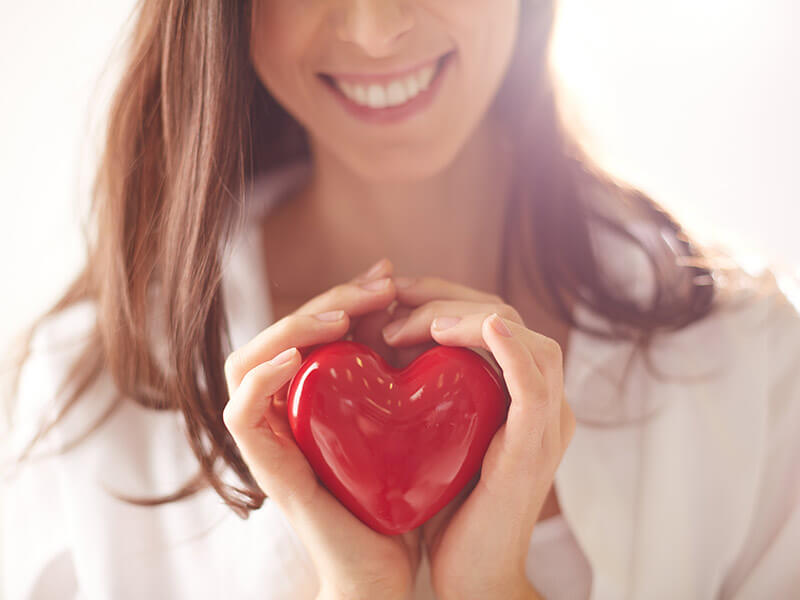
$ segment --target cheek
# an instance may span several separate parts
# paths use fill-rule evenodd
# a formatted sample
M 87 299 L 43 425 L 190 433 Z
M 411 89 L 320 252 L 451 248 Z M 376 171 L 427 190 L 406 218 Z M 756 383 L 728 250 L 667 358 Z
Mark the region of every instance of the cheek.
M 449 102 L 450 107 L 444 119 L 448 131 L 465 135 L 474 130 L 479 120 L 485 115 L 500 89 L 510 66 L 519 25 L 519 0 L 426 0 L 426 9 L 438 22 L 440 27 L 448 32 L 458 52 Z
M 251 30 L 250 57 L 254 67 L 262 83 L 274 97 L 286 106 L 296 105 L 302 93 L 303 87 L 301 78 L 304 72 L 304 63 L 312 46 L 314 35 L 315 14 L 303 0 L 262 0 L 255 3 Z
M 459 32 L 459 45 L 465 57 L 464 66 L 469 83 L 474 87 L 473 91 L 479 96 L 482 89 L 489 93 L 494 92 L 505 74 L 506 69 L 510 61 L 516 39 L 519 15 L 519 0 L 488 1 L 484 0 L 470 0 L 459 4 L 459 10 L 455 24 Z

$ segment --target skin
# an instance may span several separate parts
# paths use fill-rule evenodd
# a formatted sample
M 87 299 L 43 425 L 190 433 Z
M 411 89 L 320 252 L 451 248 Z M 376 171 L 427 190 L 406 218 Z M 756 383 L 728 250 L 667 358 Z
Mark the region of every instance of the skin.
M 323 597 L 345 597 L 354 590 L 398 598 L 406 597 L 418 559 L 413 550 L 415 536 L 428 546 L 435 589 L 441 598 L 468 598 L 480 589 L 482 598 L 537 598 L 521 571 L 528 538 L 535 522 L 560 512 L 551 479 L 574 429 L 574 419 L 563 396 L 563 358 L 569 331 L 534 302 L 513 271 L 511 298 L 505 300 L 494 294 L 502 240 L 501 222 L 511 175 L 509 144 L 490 109 L 510 61 L 518 24 L 519 1 L 490 2 L 476 0 L 351 1 L 255 0 L 250 58 L 260 79 L 281 104 L 307 129 L 312 152 L 313 173 L 309 181 L 265 220 L 263 241 L 271 278 L 273 307 L 278 321 L 309 312 L 309 307 L 344 308 L 347 327 L 337 334 L 370 344 L 398 367 L 439 342 L 482 348 L 502 367 L 507 385 L 519 389 L 513 400 L 521 410 L 514 431 L 534 430 L 544 439 L 498 432 L 484 462 L 484 475 L 420 529 L 408 533 L 406 557 L 378 552 L 370 556 L 394 556 L 365 573 L 331 559 L 339 547 L 310 532 L 304 538 L 321 571 Z M 434 57 L 454 48 L 458 54 L 434 103 L 412 119 L 389 125 L 366 124 L 346 114 L 315 74 L 319 72 L 384 71 Z M 373 277 L 390 276 L 386 299 L 369 310 L 345 303 L 336 288 L 381 256 Z M 277 340 L 274 325 L 260 334 L 273 342 L 251 343 L 250 360 L 240 362 L 229 379 L 232 400 L 243 376 L 285 348 L 303 346 L 295 336 Z M 509 546 L 497 521 L 497 499 L 503 497 L 503 514 L 515 514 L 506 531 L 523 532 L 510 554 L 462 554 L 465 547 L 487 547 L 486 531 L 496 531 L 497 549 Z M 262 448 L 251 441 L 248 463 L 263 474 L 258 483 L 277 489 L 297 489 L 299 479 L 277 482 Z M 330 503 L 315 518 L 307 505 L 294 517 L 300 531 L 333 526 L 319 515 L 340 521 L 347 518 Z M 265 433 L 252 422 L 230 420 L 236 442 Z M 279 406 L 281 381 L 288 382 L 301 361 L 297 355 L 271 383 Z M 501 314 L 512 333 L 511 341 L 493 335 L 491 314 Z M 457 316 L 463 320 L 446 334 L 432 328 L 436 316 Z M 383 336 L 386 324 L 409 317 L 397 339 Z M 520 488 L 519 471 L 538 472 L 535 488 Z M 541 362 L 549 367 L 535 371 L 549 384 L 531 387 L 530 367 Z M 314 497 L 326 497 L 312 486 L 299 456 L 292 454 Z M 523 462 L 509 448 L 527 448 L 538 463 Z M 370 535 L 348 520 L 348 533 L 339 539 Z M 402 574 L 372 586 L 381 569 Z M 256 406 L 252 392 L 237 394 L 239 404 Z M 394 284 L 407 275 L 417 280 L 404 290 Z
M 277 216 L 272 233 L 285 222 L 296 225 L 275 241 L 294 251 L 297 225 L 315 231 L 314 248 L 291 253 L 297 270 L 308 274 L 304 279 L 281 277 L 301 297 L 344 281 L 383 256 L 390 256 L 398 273 L 435 274 L 483 289 L 494 285 L 500 246 L 501 222 L 509 177 L 508 143 L 486 114 L 505 74 L 516 37 L 518 2 L 423 0 L 406 2 L 255 0 L 251 52 L 254 67 L 263 84 L 308 131 L 315 171 L 308 185 L 287 205 L 287 214 Z M 440 55 L 449 49 L 458 51 L 439 95 L 426 111 L 400 123 L 377 125 L 365 123 L 346 114 L 317 76 L 317 72 L 386 71 Z M 324 265 L 313 264 L 320 255 L 327 257 Z M 413 231 L 415 244 L 408 244 L 409 231 Z M 484 242 L 477 249 L 476 236 Z

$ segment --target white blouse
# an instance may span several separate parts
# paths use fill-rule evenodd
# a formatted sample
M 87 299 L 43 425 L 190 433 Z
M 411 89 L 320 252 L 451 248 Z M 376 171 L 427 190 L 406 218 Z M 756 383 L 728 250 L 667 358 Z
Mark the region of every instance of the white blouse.
M 737 599 L 800 598 L 800 298 L 796 281 L 766 268 L 753 271 L 753 285 L 742 290 L 727 310 L 658 339 L 653 348 L 654 366 L 675 377 L 662 381 L 648 371 L 641 356 L 632 360 L 627 387 L 617 390 L 632 344 L 600 340 L 578 330 L 572 330 L 566 356 L 565 393 L 578 419 L 577 430 L 556 474 L 555 485 L 563 514 L 535 525 L 525 569 L 533 585 L 547 598 L 607 600 L 626 598 Z M 196 461 L 188 446 L 181 414 L 149 411 L 126 401 L 99 430 L 66 454 L 38 459 L 7 479 L 4 487 L 0 578 L 5 600 L 57 598 L 103 599 L 214 599 L 313 600 L 320 584 L 307 551 L 280 511 L 268 500 L 245 521 L 235 516 L 210 488 L 181 501 L 157 507 L 138 507 L 115 500 L 103 487 L 125 494 L 146 496 L 171 492 L 196 472 Z M 234 347 L 241 346 L 273 321 L 260 242 L 259 220 L 307 174 L 308 164 L 297 163 L 263 175 L 233 244 L 225 247 L 223 288 Z M 95 306 L 87 301 L 73 306 L 45 322 L 36 332 L 32 354 L 24 364 L 8 451 L 13 456 L 30 437 L 95 319 Z M 646 259 L 635 246 L 595 231 L 598 250 L 610 257 L 610 275 L 633 294 L 645 296 L 653 280 Z M 39 450 L 55 447 L 84 431 L 114 398 L 114 384 L 105 372 Z M 415 600 L 434 600 L 425 556 L 416 579 Z M 594 326 L 608 323 L 581 303 L 576 308 L 577 318 Z

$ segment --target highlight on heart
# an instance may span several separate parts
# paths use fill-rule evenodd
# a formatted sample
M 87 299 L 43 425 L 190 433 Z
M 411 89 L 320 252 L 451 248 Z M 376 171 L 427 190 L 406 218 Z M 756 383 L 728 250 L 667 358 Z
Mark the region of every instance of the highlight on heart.
M 506 385 L 484 358 L 467 348 L 440 346 L 427 350 L 402 370 L 393 369 L 382 357 L 366 345 L 348 340 L 326 344 L 310 353 L 292 379 L 287 394 L 288 417 L 295 440 L 327 488 L 363 522 L 381 533 L 393 535 L 414 529 L 450 502 L 478 470 L 489 442 L 506 417 L 508 402 Z

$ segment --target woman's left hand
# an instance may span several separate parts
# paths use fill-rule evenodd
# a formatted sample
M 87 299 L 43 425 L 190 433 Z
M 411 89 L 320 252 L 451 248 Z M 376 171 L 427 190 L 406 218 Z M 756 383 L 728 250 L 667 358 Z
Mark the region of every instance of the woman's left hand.
M 390 346 L 407 346 L 432 340 L 443 345 L 482 348 L 490 353 L 499 366 L 511 398 L 506 422 L 497 430 L 485 454 L 479 476 L 443 509 L 423 525 L 423 538 L 428 549 L 432 584 L 438 596 L 444 599 L 538 598 L 525 573 L 525 562 L 533 529 L 553 482 L 555 472 L 574 433 L 575 417 L 564 397 L 562 354 L 559 344 L 554 340 L 528 329 L 517 311 L 498 296 L 435 277 L 412 278 L 409 287 L 401 287 L 403 278 L 395 277 L 398 302 L 413 308 L 393 336 L 385 335 L 391 323 L 384 328 L 384 337 Z M 446 328 L 437 328 L 441 324 L 451 325 Z

